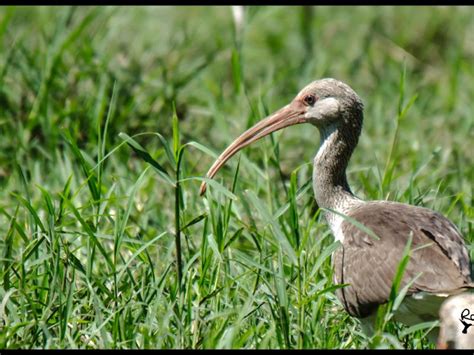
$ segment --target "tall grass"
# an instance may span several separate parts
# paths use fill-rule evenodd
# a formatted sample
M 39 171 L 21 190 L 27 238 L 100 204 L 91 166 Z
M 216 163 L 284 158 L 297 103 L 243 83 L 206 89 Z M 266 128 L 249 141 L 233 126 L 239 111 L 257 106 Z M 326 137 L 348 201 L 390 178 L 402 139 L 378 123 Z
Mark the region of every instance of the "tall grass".
M 210 182 L 206 198 L 198 197 L 199 183 L 218 152 L 244 129 L 287 102 L 308 82 L 328 75 L 349 83 L 361 96 L 366 104 L 363 135 L 348 170 L 349 179 L 356 194 L 367 199 L 389 199 L 434 208 L 449 217 L 461 230 L 474 257 L 474 158 L 471 145 L 474 135 L 473 9 L 461 7 L 246 7 L 242 27 L 235 27 L 230 7 L 124 7 L 4 7 L 0 9 L 0 229 L 0 348 L 340 348 L 385 347 L 430 348 L 422 327 L 407 329 L 392 321 L 390 315 L 400 298 L 396 287 L 374 339 L 362 334 L 359 321 L 346 314 L 335 296 L 330 255 L 338 247 L 314 202 L 311 185 L 312 159 L 318 144 L 317 132 L 311 128 L 290 128 L 246 149 Z

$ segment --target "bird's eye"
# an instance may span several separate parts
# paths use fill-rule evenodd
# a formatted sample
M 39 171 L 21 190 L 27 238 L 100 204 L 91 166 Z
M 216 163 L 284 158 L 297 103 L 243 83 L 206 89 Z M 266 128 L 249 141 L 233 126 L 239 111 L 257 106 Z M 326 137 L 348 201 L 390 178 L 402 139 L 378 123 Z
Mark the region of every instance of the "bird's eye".
M 308 105 L 313 106 L 316 101 L 316 97 L 313 95 L 308 95 L 304 97 L 304 102 Z

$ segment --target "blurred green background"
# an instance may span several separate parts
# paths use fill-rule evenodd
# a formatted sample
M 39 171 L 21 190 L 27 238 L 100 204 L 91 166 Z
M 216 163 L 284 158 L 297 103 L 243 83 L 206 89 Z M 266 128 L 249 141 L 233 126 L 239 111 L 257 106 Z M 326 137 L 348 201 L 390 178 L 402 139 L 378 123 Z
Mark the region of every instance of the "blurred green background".
M 243 191 L 249 188 L 272 213 L 289 201 L 288 188 L 291 173 L 298 168 L 298 189 L 311 177 L 311 162 L 320 141 L 316 129 L 300 126 L 278 133 L 241 153 L 241 164 L 234 190 L 239 199 L 231 204 L 217 190 L 205 200 L 198 197 L 198 179 L 183 181 L 176 206 L 176 189 L 147 167 L 142 156 L 124 143 L 121 131 L 134 138 L 171 177 L 176 173 L 174 163 L 163 147 L 163 139 L 172 147 L 195 141 L 202 147 L 188 146 L 183 154 L 180 178 L 202 177 L 214 159 L 203 147 L 217 154 L 239 134 L 262 117 L 289 102 L 303 86 L 318 78 L 331 77 L 347 82 L 361 97 L 365 105 L 364 131 L 347 173 L 354 192 L 363 198 L 396 200 L 436 209 L 452 219 L 466 237 L 472 254 L 474 211 L 473 207 L 474 155 L 474 9 L 470 7 L 433 6 L 333 7 L 245 7 L 242 24 L 236 23 L 230 6 L 212 7 L 0 7 L 0 215 L 2 265 L 0 347 L 208 347 L 398 347 L 427 347 L 416 335 L 400 343 L 386 339 L 370 342 L 357 332 L 358 323 L 343 313 L 328 315 L 328 309 L 340 307 L 329 289 L 327 298 L 299 314 L 290 308 L 312 293 L 284 291 L 275 298 L 259 300 L 259 283 L 267 285 L 263 295 L 272 294 L 272 271 L 245 274 L 243 265 L 253 259 L 257 269 L 277 260 L 284 279 L 290 284 L 296 270 L 274 242 L 261 246 L 255 237 L 269 232 Z M 329 258 L 315 264 L 325 247 L 311 236 L 296 252 L 315 250 L 313 257 L 304 261 L 305 265 L 324 265 L 306 286 L 331 287 Z M 310 188 L 298 199 L 300 228 L 308 228 L 309 235 L 328 232 L 323 220 L 308 225 L 315 212 Z M 231 189 L 237 159 L 217 176 L 225 189 Z M 185 281 L 177 287 L 176 252 L 183 255 Z M 181 226 L 183 246 L 176 246 L 176 223 Z M 285 235 L 291 235 L 289 219 L 280 222 Z M 173 130 L 173 104 L 179 126 Z M 276 312 L 271 306 L 273 300 L 285 310 Z M 248 286 L 233 287 L 240 277 Z M 253 299 L 243 290 L 254 288 Z M 245 308 L 250 316 L 238 313 Z

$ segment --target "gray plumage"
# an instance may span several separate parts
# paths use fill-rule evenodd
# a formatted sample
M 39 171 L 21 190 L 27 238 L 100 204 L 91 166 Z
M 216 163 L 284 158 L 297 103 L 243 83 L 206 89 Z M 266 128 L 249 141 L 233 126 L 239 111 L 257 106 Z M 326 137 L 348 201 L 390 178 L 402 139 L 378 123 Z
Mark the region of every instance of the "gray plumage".
M 410 235 L 412 235 L 412 256 L 404 272 L 401 287 L 403 287 L 420 273 L 422 273 L 409 288 L 407 295 L 422 292 L 447 295 L 470 286 L 470 273 L 469 258 L 461 236 L 452 223 L 440 214 L 425 208 L 385 201 L 372 201 L 355 208 L 346 214 L 373 231 L 380 239 L 376 239 L 348 221 L 342 222 L 343 244 L 334 255 L 335 276 L 338 283 L 346 283 L 351 285 L 337 291 L 337 295 L 349 313 L 354 316 L 365 317 L 375 310 L 378 305 L 386 302 L 389 298 L 392 283 L 406 244 Z M 425 321 L 436 319 L 438 314 L 419 315 Z

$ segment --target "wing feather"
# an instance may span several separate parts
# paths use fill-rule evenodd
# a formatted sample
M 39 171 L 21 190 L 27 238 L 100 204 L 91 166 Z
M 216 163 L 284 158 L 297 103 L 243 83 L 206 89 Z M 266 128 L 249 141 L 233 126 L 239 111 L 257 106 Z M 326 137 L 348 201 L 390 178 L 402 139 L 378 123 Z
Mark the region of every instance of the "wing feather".
M 344 236 L 343 246 L 336 252 L 333 259 L 336 281 L 340 283 L 348 283 L 350 286 L 337 290 L 337 296 L 351 315 L 362 317 L 369 315 L 378 305 L 387 302 L 394 277 L 410 234 L 413 236 L 411 257 L 404 274 L 401 287 L 405 285 L 421 272 L 421 274 L 409 289 L 408 294 L 420 292 L 437 293 L 448 293 L 463 287 L 472 287 L 469 256 L 462 236 L 451 222 L 441 214 L 425 208 L 385 201 L 374 201 L 362 205 L 349 212 L 348 216 L 358 221 L 374 232 L 380 239 L 376 240 L 346 220 L 341 224 L 341 230 Z

